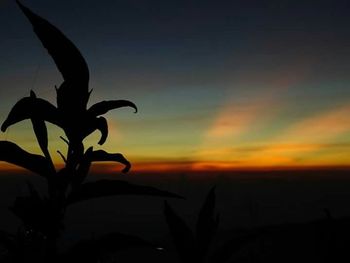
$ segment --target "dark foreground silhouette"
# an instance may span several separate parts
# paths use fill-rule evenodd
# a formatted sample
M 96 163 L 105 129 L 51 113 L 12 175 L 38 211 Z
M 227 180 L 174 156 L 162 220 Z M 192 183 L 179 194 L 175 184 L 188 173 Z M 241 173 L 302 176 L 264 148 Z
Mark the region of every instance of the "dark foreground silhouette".
M 75 203 L 95 198 L 113 195 L 144 195 L 180 198 L 178 195 L 147 186 L 135 185 L 121 180 L 101 180 L 93 182 L 84 182 L 89 172 L 90 167 L 93 162 L 109 161 L 118 162 L 126 167 L 121 171 L 125 173 L 130 170 L 130 163 L 121 153 L 108 153 L 102 150 L 95 151 L 90 146 L 86 151 L 83 141 L 88 135 L 97 130 L 101 132 L 101 137 L 98 144 L 103 145 L 108 135 L 108 129 L 107 120 L 101 116 L 110 110 L 125 107 L 131 107 L 137 112 L 136 104 L 126 100 L 113 100 L 99 102 L 87 109 L 87 104 L 92 91 L 88 88 L 89 78 L 88 66 L 80 52 L 68 38 L 54 26 L 17 1 L 20 8 L 31 23 L 36 34 L 53 59 L 64 80 L 62 84 L 56 89 L 57 97 L 57 107 L 43 99 L 37 97 L 32 90 L 29 96 L 21 99 L 15 104 L 1 127 L 2 131 L 23 120 L 30 119 L 39 145 L 44 155 L 32 154 L 24 150 L 14 143 L 6 141 L 0 141 L 0 160 L 15 164 L 41 176 L 46 179 L 47 187 L 47 195 L 40 194 L 32 184 L 28 183 L 28 195 L 17 197 L 10 209 L 23 223 L 16 234 L 11 234 L 4 231 L 0 232 L 1 244 L 7 249 L 6 258 L 7 262 L 57 262 L 63 257 L 64 261 L 88 258 L 90 262 L 99 262 L 102 253 L 89 253 L 88 247 L 103 248 L 104 256 L 110 250 L 114 250 L 123 247 L 142 246 L 156 248 L 139 237 L 118 233 L 112 233 L 92 241 L 85 241 L 76 245 L 64 255 L 59 255 L 57 249 L 57 241 L 64 228 L 63 221 L 67 207 Z M 49 122 L 59 127 L 64 131 L 66 138 L 60 137 L 67 143 L 67 154 L 59 152 L 65 164 L 64 168 L 56 170 L 48 149 L 48 134 L 45 122 Z M 102 251 L 102 249 L 97 249 L 93 251 Z

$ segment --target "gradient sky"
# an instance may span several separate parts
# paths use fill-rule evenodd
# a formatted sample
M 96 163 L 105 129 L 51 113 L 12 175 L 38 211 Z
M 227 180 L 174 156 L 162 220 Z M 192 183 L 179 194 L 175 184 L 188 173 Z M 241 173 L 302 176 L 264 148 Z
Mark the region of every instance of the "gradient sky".
M 79 48 L 88 62 L 91 75 L 90 87 L 94 89 L 89 104 L 105 99 L 130 99 L 138 105 L 139 113 L 134 115 L 131 109 L 122 109 L 108 113 L 110 131 L 109 138 L 103 149 L 113 152 L 121 152 L 133 163 L 136 170 L 220 170 L 225 169 L 333 166 L 350 166 L 350 1 L 188 1 L 148 1 L 144 0 L 106 1 L 23 0 L 24 4 L 62 30 Z M 0 0 L 0 122 L 4 120 L 12 105 L 20 98 L 28 95 L 31 88 L 40 96 L 54 102 L 54 85 L 60 85 L 62 79 L 52 60 L 33 32 L 29 23 L 12 0 Z M 40 153 L 29 120 L 10 128 L 0 139 L 14 141 L 31 152 Z M 65 144 L 58 138 L 63 132 L 49 124 L 52 155 L 59 162 L 56 150 L 65 151 Z M 98 134 L 94 134 L 86 140 L 86 145 L 97 145 Z

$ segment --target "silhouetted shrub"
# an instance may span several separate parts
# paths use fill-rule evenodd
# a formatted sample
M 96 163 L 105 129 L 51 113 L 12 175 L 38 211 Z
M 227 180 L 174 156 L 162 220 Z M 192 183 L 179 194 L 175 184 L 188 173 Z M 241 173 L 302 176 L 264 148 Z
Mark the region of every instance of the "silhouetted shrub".
M 152 187 L 136 185 L 118 180 L 103 180 L 85 183 L 92 162 L 110 161 L 119 162 L 125 166 L 122 172 L 127 173 L 131 166 L 127 159 L 121 153 L 108 153 L 102 150 L 95 151 L 91 146 L 86 151 L 83 141 L 87 136 L 97 130 L 102 134 L 98 144 L 103 145 L 108 136 L 108 127 L 107 120 L 101 116 L 111 110 L 123 107 L 131 107 L 137 112 L 136 104 L 126 100 L 113 100 L 99 102 L 87 109 L 87 104 L 92 91 L 89 87 L 89 70 L 85 60 L 77 48 L 64 34 L 51 24 L 17 1 L 20 8 L 31 23 L 36 34 L 53 59 L 64 80 L 62 84 L 56 89 L 57 104 L 53 105 L 48 101 L 37 97 L 32 90 L 29 96 L 21 99 L 15 104 L 1 127 L 2 131 L 23 120 L 31 120 L 34 132 L 43 155 L 29 153 L 12 142 L 0 141 L 0 160 L 22 167 L 46 179 L 48 190 L 47 196 L 39 194 L 33 185 L 28 184 L 29 195 L 17 197 L 10 210 L 24 223 L 16 235 L 0 231 L 0 242 L 7 251 L 6 261 L 15 262 L 53 262 L 58 261 L 57 248 L 57 240 L 63 229 L 63 220 L 67 207 L 72 204 L 94 198 L 115 195 L 145 195 L 165 197 L 179 197 L 178 195 Z M 143 246 L 150 246 L 150 244 L 138 237 L 117 233 L 113 233 L 92 241 L 85 241 L 78 244 L 67 253 L 73 258 L 85 259 L 83 262 L 97 262 L 102 252 L 109 253 L 118 247 Z M 67 143 L 67 154 L 59 152 L 65 163 L 63 169 L 57 170 L 52 160 L 48 147 L 48 133 L 45 121 L 60 127 L 64 131 L 66 138 L 60 137 Z M 71 257 L 65 257 L 65 262 Z

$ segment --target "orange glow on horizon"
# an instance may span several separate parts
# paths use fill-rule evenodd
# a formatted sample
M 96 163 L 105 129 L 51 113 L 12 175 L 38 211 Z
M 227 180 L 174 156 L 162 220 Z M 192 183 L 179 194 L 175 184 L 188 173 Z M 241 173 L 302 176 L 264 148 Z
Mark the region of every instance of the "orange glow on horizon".
M 280 171 L 293 171 L 312 170 L 316 171 L 321 170 L 350 170 L 350 165 L 343 164 L 337 165 L 327 164 L 295 165 L 266 165 L 262 163 L 248 166 L 243 164 L 241 165 L 234 165 L 229 162 L 194 162 L 192 163 L 188 162 L 183 163 L 161 162 L 156 162 L 154 163 L 135 163 L 129 173 L 135 174 L 150 173 L 160 174 L 167 173 L 171 174 L 178 173 L 195 173 L 218 172 L 249 172 L 249 171 L 253 172 Z M 91 168 L 90 174 L 121 175 L 122 166 L 107 162 L 107 163 L 95 165 Z M 31 172 L 13 165 L 6 165 L 3 161 L 0 164 L 0 175 L 12 174 L 25 175 L 32 174 Z

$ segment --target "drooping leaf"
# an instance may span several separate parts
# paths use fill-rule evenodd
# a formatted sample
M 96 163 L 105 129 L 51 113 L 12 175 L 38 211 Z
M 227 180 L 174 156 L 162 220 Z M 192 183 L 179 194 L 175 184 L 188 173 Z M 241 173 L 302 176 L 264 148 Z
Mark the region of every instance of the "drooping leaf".
M 93 151 L 88 154 L 87 154 L 85 158 L 87 158 L 92 162 L 99 162 L 108 161 L 117 162 L 121 163 L 125 165 L 125 167 L 122 171 L 123 173 L 127 173 L 130 169 L 131 168 L 131 164 L 129 162 L 122 154 L 118 153 L 108 153 L 102 150 L 96 150 L 98 151 Z
M 31 120 L 34 132 L 38 141 L 40 147 L 45 156 L 49 155 L 48 154 L 48 138 L 47 129 L 44 121 L 32 118 Z
M 108 136 L 108 126 L 107 121 L 104 117 L 100 117 L 96 119 L 96 123 L 97 131 L 98 129 L 101 133 L 101 137 L 98 143 L 99 145 L 103 145 L 105 142 Z
M 137 110 L 137 106 L 133 103 L 127 100 L 113 100 L 109 101 L 102 101 L 91 106 L 88 110 L 88 112 L 94 116 L 97 116 L 102 115 L 106 113 L 111 110 L 124 107 L 132 107 L 135 111 L 136 114 Z
M 36 120 L 47 121 L 53 124 L 60 126 L 59 117 L 58 113 L 57 108 L 47 101 L 39 98 L 31 97 L 25 97 L 18 101 L 13 107 L 4 123 L 2 124 L 1 129 L 4 132 L 10 126 L 21 121 L 28 119 L 32 119 Z M 40 135 L 44 131 L 39 131 Z M 41 142 L 44 144 L 45 146 L 45 142 Z
M 209 247 L 216 233 L 218 225 L 218 215 L 215 214 L 215 187 L 213 187 L 208 194 L 199 214 L 196 226 L 196 237 L 199 254 L 203 259 L 206 255 Z
M 22 149 L 14 143 L 6 141 L 0 141 L 0 161 L 4 161 L 24 168 L 45 177 L 49 175 L 52 172 L 50 164 L 45 157 L 38 155 L 29 153 Z
M 195 240 L 193 233 L 181 217 L 176 214 L 176 213 L 165 200 L 164 209 L 164 213 L 166 220 L 168 226 L 175 246 L 179 255 L 181 262 L 188 263 L 196 262 L 201 263 L 197 259 L 198 256 L 196 247 Z
M 142 247 L 145 248 L 156 249 L 155 245 L 141 238 L 136 236 L 130 235 L 115 232 L 100 237 L 88 240 L 81 241 L 74 245 L 68 252 L 65 257 L 64 262 L 74 262 L 95 263 L 102 258 L 105 258 L 118 252 L 119 250 L 131 248 L 138 248 Z
M 257 234 L 248 234 L 246 235 L 239 236 L 231 239 L 225 243 L 214 252 L 213 253 L 210 257 L 209 263 L 222 263 L 229 262 L 230 258 L 241 249 L 245 246 L 257 239 Z
M 80 52 L 74 44 L 58 29 L 46 20 L 32 12 L 32 11 L 17 0 L 16 1 L 20 8 L 32 24 L 34 32 L 36 33 L 38 37 L 53 59 L 57 67 L 61 73 L 65 81 L 72 83 L 81 83 L 79 86 L 84 88 L 84 93 L 88 91 L 89 72 L 87 64 Z
M 102 197 L 122 195 L 131 195 L 154 196 L 162 197 L 179 198 L 183 198 L 176 194 L 166 191 L 160 190 L 154 187 L 138 185 L 119 180 L 100 180 L 95 182 L 89 182 L 81 184 L 79 188 L 74 191 L 68 196 L 67 203 L 69 204 L 87 200 L 94 198 L 98 198 Z
M 44 120 L 39 119 L 35 118 L 32 118 L 31 120 L 33 128 L 35 134 L 40 147 L 46 158 L 48 158 L 50 161 L 51 159 L 48 149 L 48 137 L 47 128 Z M 35 93 L 32 91 L 30 92 L 30 97 L 35 99 L 37 98 Z
M 108 136 L 108 126 L 107 121 L 104 117 L 100 117 L 96 118 L 97 117 L 92 116 L 92 118 L 87 121 L 88 128 L 87 128 L 85 133 L 83 137 L 85 137 L 89 135 L 95 131 L 96 130 L 100 131 L 101 135 L 100 139 L 98 143 L 99 145 L 103 145 L 105 142 Z

